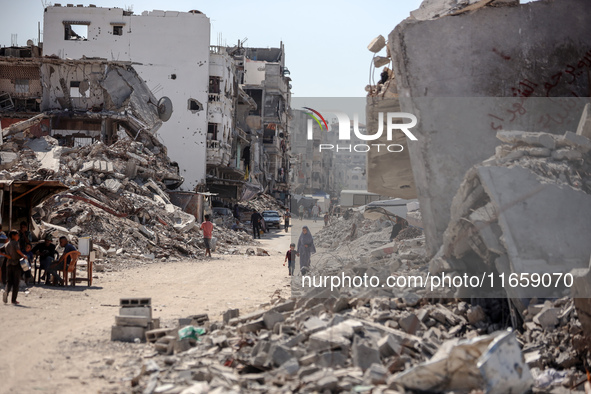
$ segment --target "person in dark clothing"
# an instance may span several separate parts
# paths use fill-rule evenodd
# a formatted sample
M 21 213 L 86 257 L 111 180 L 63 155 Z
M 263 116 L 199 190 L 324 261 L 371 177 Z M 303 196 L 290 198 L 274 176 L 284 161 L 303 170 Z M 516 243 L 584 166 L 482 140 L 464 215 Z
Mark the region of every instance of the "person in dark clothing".
M 288 232 L 288 230 L 290 223 L 291 214 L 289 210 L 289 208 L 287 208 L 285 213 L 284 214 L 284 224 L 285 232 Z
M 1 280 L 1 284 L 6 287 L 7 281 L 6 269 L 7 261 L 8 259 L 4 256 L 5 251 L 5 247 L 9 240 L 5 233 L 1 231 L 0 232 L 0 262 Z
M 12 298 L 11 300 L 13 305 L 18 305 L 17 297 L 18 295 L 20 280 L 23 273 L 20 263 L 20 258 L 27 258 L 20 249 L 19 240 L 19 232 L 12 230 L 9 235 L 10 240 L 5 249 L 6 253 L 2 255 L 7 258 L 6 272 L 7 270 L 7 285 L 3 295 L 3 302 L 8 303 L 8 293 L 12 291 Z
M 406 227 L 406 221 L 400 217 L 396 216 L 396 220 L 391 233 L 390 237 L 390 241 L 393 241 L 400 232 L 402 229 Z
M 20 250 L 24 252 L 27 244 L 31 244 L 33 239 L 32 236 L 31 232 L 29 231 L 27 222 L 23 221 L 20 224 L 19 238 L 19 242 Z
M 307 225 L 302 227 L 302 232 L 299 238 L 297 246 L 297 255 L 300 256 L 300 269 L 303 276 L 309 271 L 311 262 L 311 255 L 317 252 L 316 251 L 313 238 Z
M 288 263 L 288 270 L 289 276 L 292 276 L 294 272 L 297 253 L 295 249 L 296 246 L 295 243 L 291 243 L 290 246 L 290 250 L 287 251 L 284 262 L 284 267 L 286 262 Z
M 52 242 L 53 237 L 49 234 L 45 236 L 44 242 L 37 244 L 32 250 L 32 254 L 38 254 L 39 256 L 40 269 L 44 271 L 44 275 L 40 278 L 45 280 L 47 285 L 49 282 L 49 276 L 47 272 L 49 268 L 60 254 L 56 250 L 56 246 Z
M 63 285 L 63 281 L 58 272 L 59 269 L 63 268 L 64 264 L 64 260 L 69 252 L 77 251 L 76 247 L 70 243 L 66 237 L 62 235 L 59 239 L 60 246 L 65 249 L 64 250 L 59 260 L 51 265 L 48 270 L 48 274 L 52 275 L 54 279 L 54 285 L 57 284 Z M 66 266 L 70 265 L 71 257 L 67 257 Z
M 262 218 L 261 214 L 256 211 L 255 210 L 251 216 L 251 221 L 253 229 L 253 239 L 259 238 L 260 239 L 261 222 Z

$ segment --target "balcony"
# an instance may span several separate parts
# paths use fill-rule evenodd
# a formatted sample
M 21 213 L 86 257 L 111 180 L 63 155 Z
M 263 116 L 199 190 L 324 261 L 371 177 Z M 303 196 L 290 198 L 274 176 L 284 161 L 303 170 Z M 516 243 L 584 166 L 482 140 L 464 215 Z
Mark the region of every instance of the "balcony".
M 228 164 L 231 153 L 231 146 L 216 140 L 207 140 L 207 166 L 225 166 Z
M 281 145 L 280 138 L 276 136 L 271 137 L 273 138 L 263 138 L 263 142 L 264 146 L 266 152 L 273 155 L 281 155 L 283 152 Z

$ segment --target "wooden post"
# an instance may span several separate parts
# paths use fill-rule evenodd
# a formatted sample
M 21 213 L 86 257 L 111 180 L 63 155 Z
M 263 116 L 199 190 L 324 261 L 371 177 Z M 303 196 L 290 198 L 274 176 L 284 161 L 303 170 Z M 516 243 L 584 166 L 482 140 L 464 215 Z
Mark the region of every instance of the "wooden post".
M 12 183 L 9 187 L 9 232 L 12 231 L 12 220 L 13 222 L 12 215 L 12 209 L 13 205 L 12 200 L 13 191 L 13 187 Z

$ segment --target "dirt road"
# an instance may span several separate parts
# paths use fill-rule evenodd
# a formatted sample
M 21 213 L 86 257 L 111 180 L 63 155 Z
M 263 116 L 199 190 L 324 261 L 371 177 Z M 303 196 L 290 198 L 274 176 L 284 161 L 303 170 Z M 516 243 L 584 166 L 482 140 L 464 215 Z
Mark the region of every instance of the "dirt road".
M 272 230 L 270 234 L 266 234 L 257 246 L 268 250 L 271 256 L 216 255 L 210 260 L 195 260 L 176 262 L 152 262 L 141 267 L 108 273 L 100 273 L 90 289 L 81 283 L 74 288 L 57 288 L 42 286 L 30 286 L 28 294 L 19 294 L 20 306 L 0 305 L 0 393 L 63 393 L 124 392 L 129 390 L 129 365 L 141 365 L 141 357 L 151 351 L 148 345 L 110 342 L 110 331 L 121 297 L 152 297 L 153 317 L 161 317 L 162 326 L 175 327 L 178 318 L 207 312 L 212 320 L 221 320 L 220 314 L 230 308 L 239 308 L 242 313 L 256 308 L 261 304 L 268 302 L 277 290 L 285 298 L 290 297 L 290 281 L 282 261 L 291 241 L 291 232 Z M 302 224 L 295 220 L 293 231 L 299 234 Z M 241 246 L 243 252 L 248 246 Z

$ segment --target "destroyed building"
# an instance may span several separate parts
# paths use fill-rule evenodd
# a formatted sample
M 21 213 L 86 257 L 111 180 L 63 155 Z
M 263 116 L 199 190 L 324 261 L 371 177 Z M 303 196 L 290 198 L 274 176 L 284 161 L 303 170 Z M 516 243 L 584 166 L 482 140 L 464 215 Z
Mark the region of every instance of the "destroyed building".
M 331 194 L 335 192 L 335 179 L 337 176 L 334 165 L 335 161 L 335 153 L 331 151 L 319 152 L 320 144 L 333 143 L 337 133 L 328 133 L 315 122 L 309 125 L 307 121 L 312 121 L 309 111 L 299 110 L 293 110 L 292 113 L 291 131 L 290 135 L 291 139 L 291 154 L 294 161 L 292 176 L 292 193 L 297 194 L 311 194 L 322 192 Z M 307 132 L 308 126 L 312 126 L 312 137 L 310 140 Z
M 287 175 L 289 168 L 287 136 L 290 95 L 289 72 L 285 65 L 285 52 L 282 43 L 280 48 L 243 48 L 240 43 L 235 47 L 209 46 L 210 22 L 204 14 L 195 10 L 189 12 L 153 11 L 135 15 L 131 11 L 115 8 L 61 6 L 57 4 L 46 9 L 44 20 L 45 30 L 44 53 L 65 58 L 96 57 L 132 61 L 138 72 L 157 93 L 170 98 L 170 105 L 173 109 L 170 121 L 159 130 L 158 135 L 163 141 L 172 160 L 176 162 L 185 181 L 177 192 L 209 191 L 217 195 L 216 199 L 225 204 L 243 199 L 267 188 L 275 197 L 285 199 L 287 190 Z M 169 45 L 180 37 L 194 37 L 189 47 Z M 177 60 L 162 64 L 162 58 Z
M 45 55 L 76 59 L 97 57 L 112 60 L 133 62 L 139 75 L 159 97 L 169 96 L 173 111 L 169 121 L 157 132 L 167 148 L 170 158 L 177 163 L 185 182 L 179 187 L 185 191 L 195 191 L 196 187 L 205 183 L 208 118 L 207 106 L 208 98 L 210 20 L 199 11 L 182 12 L 164 11 L 143 12 L 140 16 L 120 8 L 88 7 L 56 4 L 45 9 L 44 20 L 43 50 Z M 171 42 L 178 42 L 178 37 L 191 37 L 191 45 L 170 45 Z M 170 63 L 161 61 L 170 58 Z M 192 153 L 186 154 L 189 146 Z
M 238 67 L 238 83 L 240 87 L 252 100 L 256 106 L 248 108 L 242 113 L 246 116 L 242 124 L 246 132 L 250 134 L 250 146 L 247 153 L 250 158 L 249 181 L 260 184 L 262 188 L 267 188 L 270 194 L 283 201 L 287 200 L 289 189 L 288 179 L 289 167 L 289 132 L 291 89 L 289 71 L 285 64 L 285 50 L 282 42 L 279 48 L 253 48 L 241 47 L 240 42 L 237 47 L 231 49 Z

